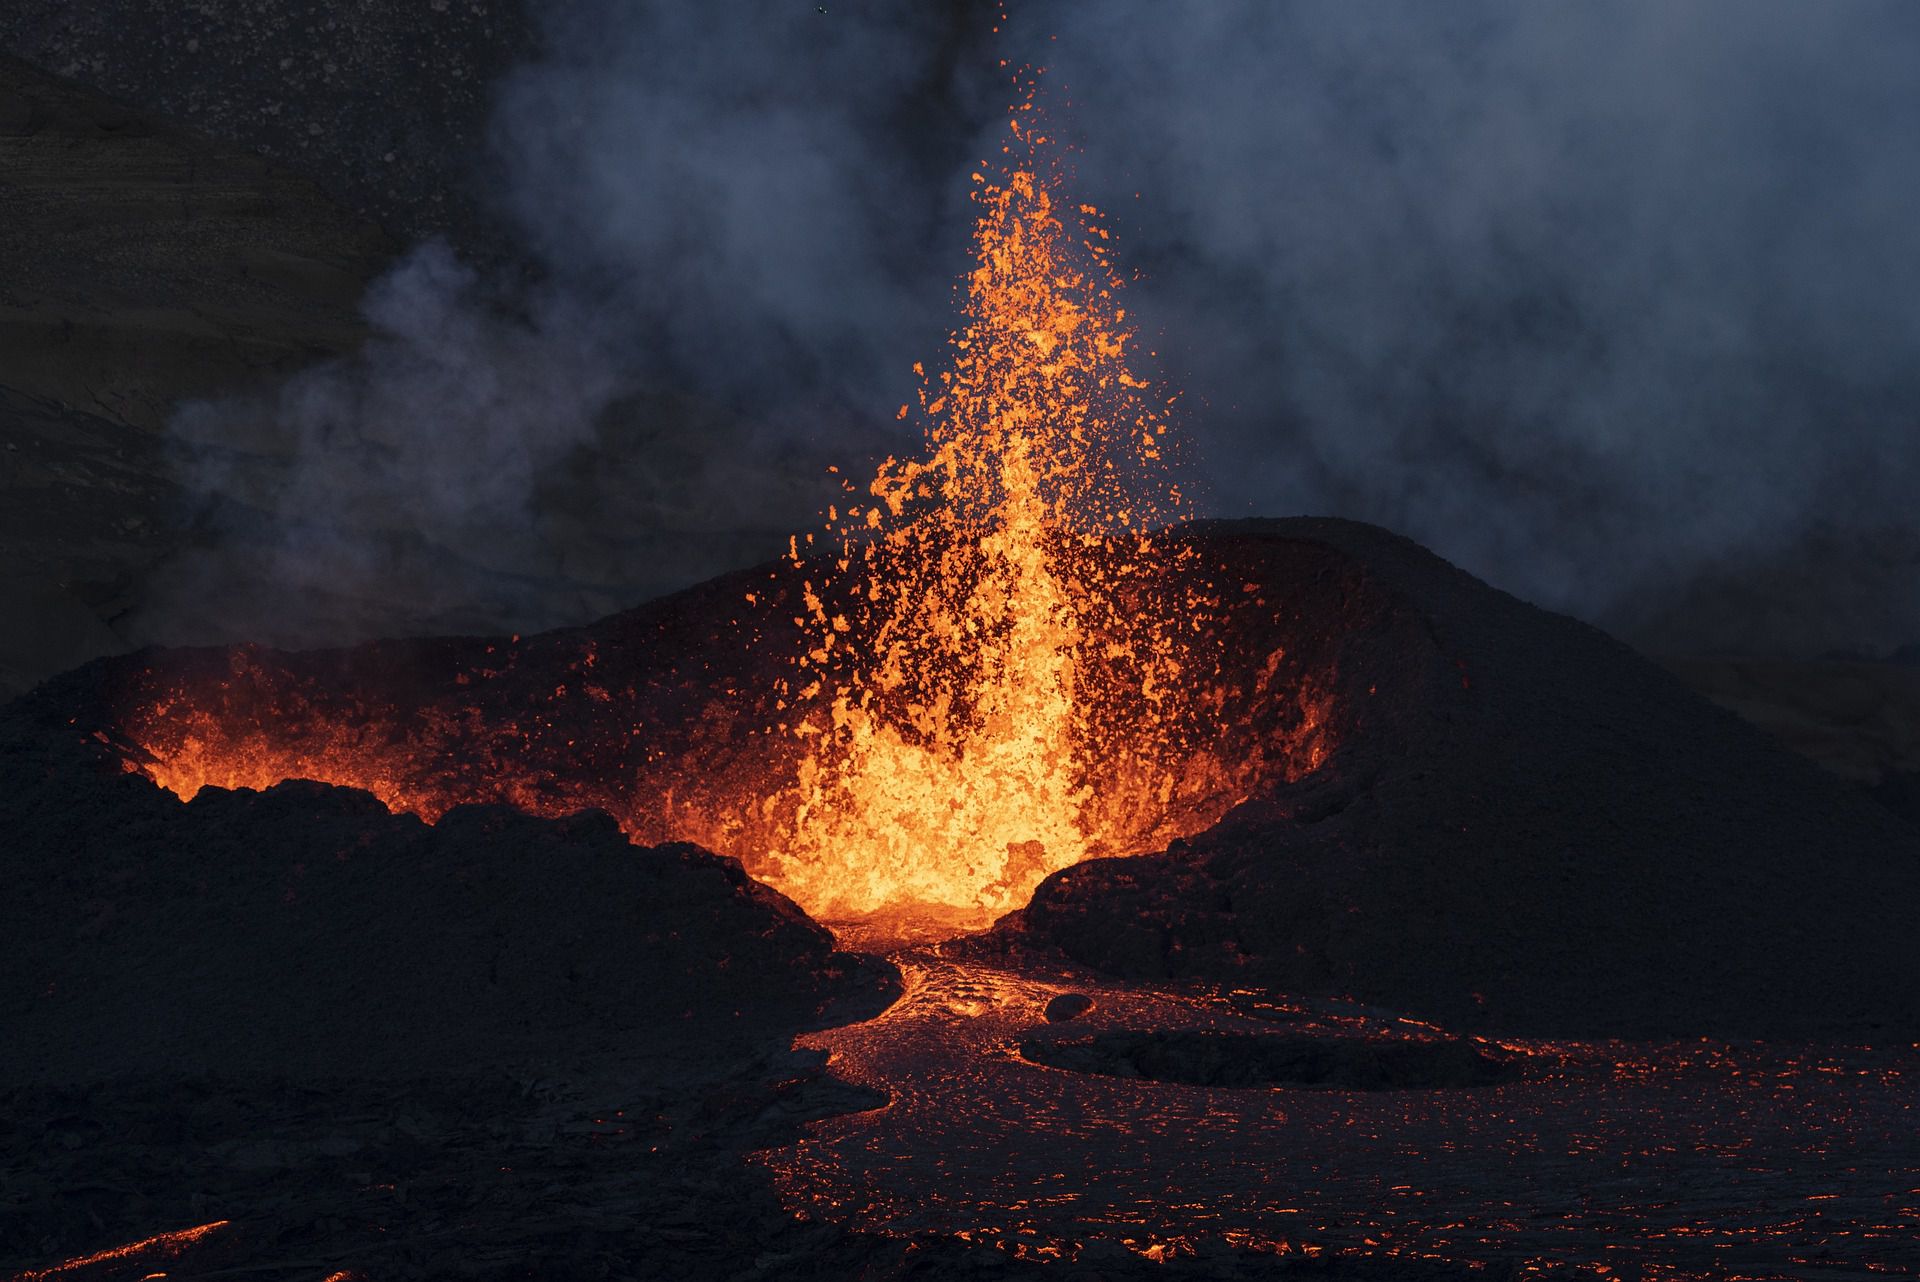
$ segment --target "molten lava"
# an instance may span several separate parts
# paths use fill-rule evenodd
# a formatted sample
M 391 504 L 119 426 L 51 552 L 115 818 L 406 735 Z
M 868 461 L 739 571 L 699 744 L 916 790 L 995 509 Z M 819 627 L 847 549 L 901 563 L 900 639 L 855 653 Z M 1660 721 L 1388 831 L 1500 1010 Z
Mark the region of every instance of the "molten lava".
M 162 657 L 129 699 L 120 749 L 129 767 L 188 799 L 206 785 L 260 788 L 291 777 L 359 787 L 430 821 L 462 802 L 506 802 L 540 815 L 603 808 L 637 841 L 692 840 L 731 856 L 826 921 L 876 915 L 969 927 L 1022 904 L 1046 875 L 1093 855 L 1143 853 L 1208 826 L 1261 784 L 1312 770 L 1325 754 L 1325 700 L 1310 658 L 1271 646 L 1280 606 L 1196 552 L 1168 460 L 1168 396 L 1128 366 L 1129 329 L 1107 231 L 1091 206 L 1062 207 L 1063 174 L 1027 84 L 994 177 L 976 173 L 975 257 L 947 370 L 922 379 L 923 455 L 884 463 L 869 486 L 827 511 L 827 535 L 795 539 L 789 563 L 723 580 L 580 632 L 498 642 L 396 642 L 308 657 L 247 648 Z
M 64 1261 L 45 1269 L 28 1271 L 15 1275 L 11 1282 L 48 1282 L 66 1275 L 133 1261 L 150 1255 L 162 1258 L 178 1256 L 199 1242 L 229 1225 L 226 1219 L 186 1229 L 160 1233 L 147 1238 Z M 146 1278 L 159 1278 L 167 1276 L 165 1272 L 148 1272 Z
M 871 503 L 829 513 L 839 548 L 830 570 L 864 583 L 862 649 L 842 644 L 852 622 L 827 613 L 809 582 L 806 598 L 819 643 L 800 662 L 832 691 L 829 715 L 799 723 L 813 745 L 802 767 L 800 821 L 777 864 L 776 884 L 832 915 L 863 914 L 901 903 L 928 904 L 979 917 L 1016 908 L 1045 875 L 1101 850 L 1127 849 L 1149 834 L 1118 830 L 1095 796 L 1128 767 L 1112 737 L 1124 725 L 1137 737 L 1157 733 L 1157 705 L 1179 682 L 1178 642 L 1164 615 L 1141 626 L 1115 612 L 1128 581 L 1142 580 L 1156 549 L 1150 531 L 1180 511 L 1181 494 L 1164 474 L 1165 408 L 1125 362 L 1130 333 L 1105 245 L 1111 239 L 1091 206 L 1080 205 L 1081 226 L 1070 230 L 1054 197 L 1061 184 L 1030 94 L 1011 118 L 1004 170 L 995 180 L 976 173 L 975 267 L 966 283 L 965 326 L 952 336 L 953 368 L 922 384 L 926 457 L 885 463 L 869 487 Z

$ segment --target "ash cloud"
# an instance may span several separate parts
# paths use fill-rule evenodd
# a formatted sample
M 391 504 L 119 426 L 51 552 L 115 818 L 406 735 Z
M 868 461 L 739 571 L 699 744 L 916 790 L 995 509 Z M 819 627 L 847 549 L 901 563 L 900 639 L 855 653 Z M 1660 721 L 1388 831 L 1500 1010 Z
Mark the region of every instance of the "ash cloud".
M 542 12 L 542 48 L 500 82 L 476 182 L 515 252 L 481 257 L 435 240 L 412 251 L 371 291 L 363 307 L 374 333 L 364 350 L 263 393 L 185 407 L 173 424 L 189 489 L 204 498 L 201 542 L 161 574 L 135 635 L 172 642 L 249 638 L 312 645 L 398 632 L 526 629 L 584 620 L 778 551 L 838 494 L 825 466 L 851 471 L 899 442 L 891 411 L 910 395 L 910 363 L 943 343 L 952 277 L 964 263 L 966 158 L 975 126 L 961 117 L 973 24 L 956 10 L 796 5 L 695 5 L 560 4 Z
M 823 16 L 814 5 L 566 5 L 548 26 L 553 55 L 512 75 L 504 85 L 494 132 L 506 206 L 539 259 L 578 289 L 609 282 L 626 295 L 651 371 L 762 407 L 786 401 L 839 400 L 873 415 L 892 408 L 864 405 L 881 388 L 902 386 L 902 353 L 939 345 L 950 282 L 965 264 L 965 183 L 986 51 L 974 47 L 975 23 L 940 6 L 834 5 Z
M 174 564 L 163 581 L 162 608 L 145 626 L 188 640 L 224 639 L 224 634 L 291 644 L 351 639 L 381 633 L 399 617 L 424 630 L 509 624 L 537 605 L 526 583 L 555 573 L 533 502 L 538 476 L 591 438 L 595 418 L 623 387 L 623 375 L 594 309 L 577 296 L 545 289 L 502 299 L 442 241 L 429 241 L 404 257 L 362 300 L 372 336 L 355 356 L 306 371 L 268 394 L 184 406 L 171 425 L 192 487 L 207 498 L 217 541 Z M 235 580 L 247 588 L 238 600 L 221 592 Z
M 585 617 L 632 593 L 698 577 L 810 520 L 825 460 L 851 467 L 882 448 L 912 360 L 937 356 L 965 253 L 967 172 L 993 149 L 1006 89 L 998 58 L 1043 63 L 1085 195 L 1115 215 L 1123 260 L 1144 269 L 1131 301 L 1187 399 L 1185 426 L 1213 514 L 1333 513 L 1389 524 L 1508 590 L 1668 649 L 1880 650 L 1920 636 L 1920 527 L 1910 499 L 1920 475 L 1920 311 L 1920 12 L 1903 3 L 1360 6 L 1220 1 L 1188 5 L 1086 3 L 1018 6 L 1001 34 L 979 5 L 567 3 L 546 14 L 543 49 L 498 85 L 485 187 L 524 250 L 526 271 L 476 273 L 437 247 L 417 252 L 369 304 L 384 333 L 360 358 L 298 380 L 265 403 L 195 409 L 181 420 L 202 442 L 249 415 L 294 438 L 300 465 L 270 500 L 283 573 L 370 603 L 362 632 L 394 628 L 398 598 L 487 596 L 476 610 L 530 625 Z M 345 512 L 388 512 L 380 538 Z M 486 577 L 445 573 L 447 560 L 484 562 Z M 654 577 L 621 574 L 621 555 L 639 557 Z
M 1920 546 L 1912 497 L 1920 477 L 1920 77 L 1920 10 L 1896 3 L 1761 3 L 1654 5 L 1069 5 L 1024 15 L 1021 32 L 1057 32 L 1048 54 L 1086 148 L 1079 173 L 1100 200 L 1136 217 L 1123 250 L 1150 273 L 1140 292 L 1177 375 L 1200 400 L 1192 415 L 1220 512 L 1325 511 L 1377 521 L 1409 534 L 1506 589 L 1668 647 L 1878 650 L 1920 633 Z

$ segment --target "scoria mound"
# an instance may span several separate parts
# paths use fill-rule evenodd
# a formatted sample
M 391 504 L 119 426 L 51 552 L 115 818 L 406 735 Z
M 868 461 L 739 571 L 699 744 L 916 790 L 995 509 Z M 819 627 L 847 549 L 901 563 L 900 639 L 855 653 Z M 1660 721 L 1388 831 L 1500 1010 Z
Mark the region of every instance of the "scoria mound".
M 1331 689 L 1327 759 L 1306 777 L 1269 782 L 1212 828 L 1157 855 L 1089 861 L 1051 877 L 1001 932 L 1058 947 L 1080 961 L 1126 977 L 1199 977 L 1307 993 L 1347 995 L 1470 1030 L 1548 1036 L 1881 1037 L 1920 1028 L 1920 939 L 1910 922 L 1920 896 L 1920 832 L 1682 686 L 1675 678 L 1599 631 L 1496 591 L 1409 541 L 1372 527 L 1324 519 L 1214 524 L 1202 535 L 1206 556 L 1260 597 L 1288 601 L 1303 621 L 1343 620 L 1322 672 Z

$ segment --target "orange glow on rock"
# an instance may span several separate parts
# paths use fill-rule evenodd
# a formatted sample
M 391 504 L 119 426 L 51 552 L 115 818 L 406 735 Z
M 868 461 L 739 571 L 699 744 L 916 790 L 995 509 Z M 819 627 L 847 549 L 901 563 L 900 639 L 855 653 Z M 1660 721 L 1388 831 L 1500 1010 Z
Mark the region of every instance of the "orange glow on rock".
M 12 1282 L 43 1282 L 47 1279 L 55 1279 L 101 1265 L 130 1260 L 145 1255 L 177 1256 L 191 1246 L 228 1225 L 230 1221 L 220 1220 L 186 1229 L 168 1232 L 65 1261 L 43 1270 L 32 1270 L 15 1275 Z

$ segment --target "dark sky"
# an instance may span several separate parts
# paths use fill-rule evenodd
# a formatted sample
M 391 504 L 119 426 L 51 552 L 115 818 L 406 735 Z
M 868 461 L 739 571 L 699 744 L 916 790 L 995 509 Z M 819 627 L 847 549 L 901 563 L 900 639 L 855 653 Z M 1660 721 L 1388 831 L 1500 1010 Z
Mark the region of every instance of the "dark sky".
M 1327 512 L 1387 523 L 1515 593 L 1670 647 L 1881 650 L 1920 638 L 1920 447 L 1920 6 L 1898 0 L 1588 4 L 1106 3 L 1015 5 L 1005 31 L 991 32 L 993 6 L 830 3 L 646 4 L 605 1 L 554 6 L 544 52 L 501 84 L 486 179 L 542 283 L 506 286 L 432 248 L 403 265 L 372 306 L 395 339 L 383 358 L 301 393 L 309 410 L 404 419 L 406 465 L 444 474 L 436 499 L 456 521 L 526 500 L 514 485 L 588 438 L 599 405 L 639 382 L 665 381 L 721 398 L 775 431 L 860 451 L 912 390 L 912 361 L 937 358 L 967 246 L 967 175 L 1002 125 L 1008 60 L 1045 64 L 1055 122 L 1075 143 L 1082 192 L 1114 215 L 1123 262 L 1142 271 L 1132 302 L 1171 379 L 1188 393 L 1184 425 L 1208 510 L 1221 515 Z M 432 406 L 488 418 L 484 441 L 438 433 Z M 505 361 L 538 377 L 490 380 L 476 405 L 464 385 Z M 511 323 L 479 305 L 511 293 Z

